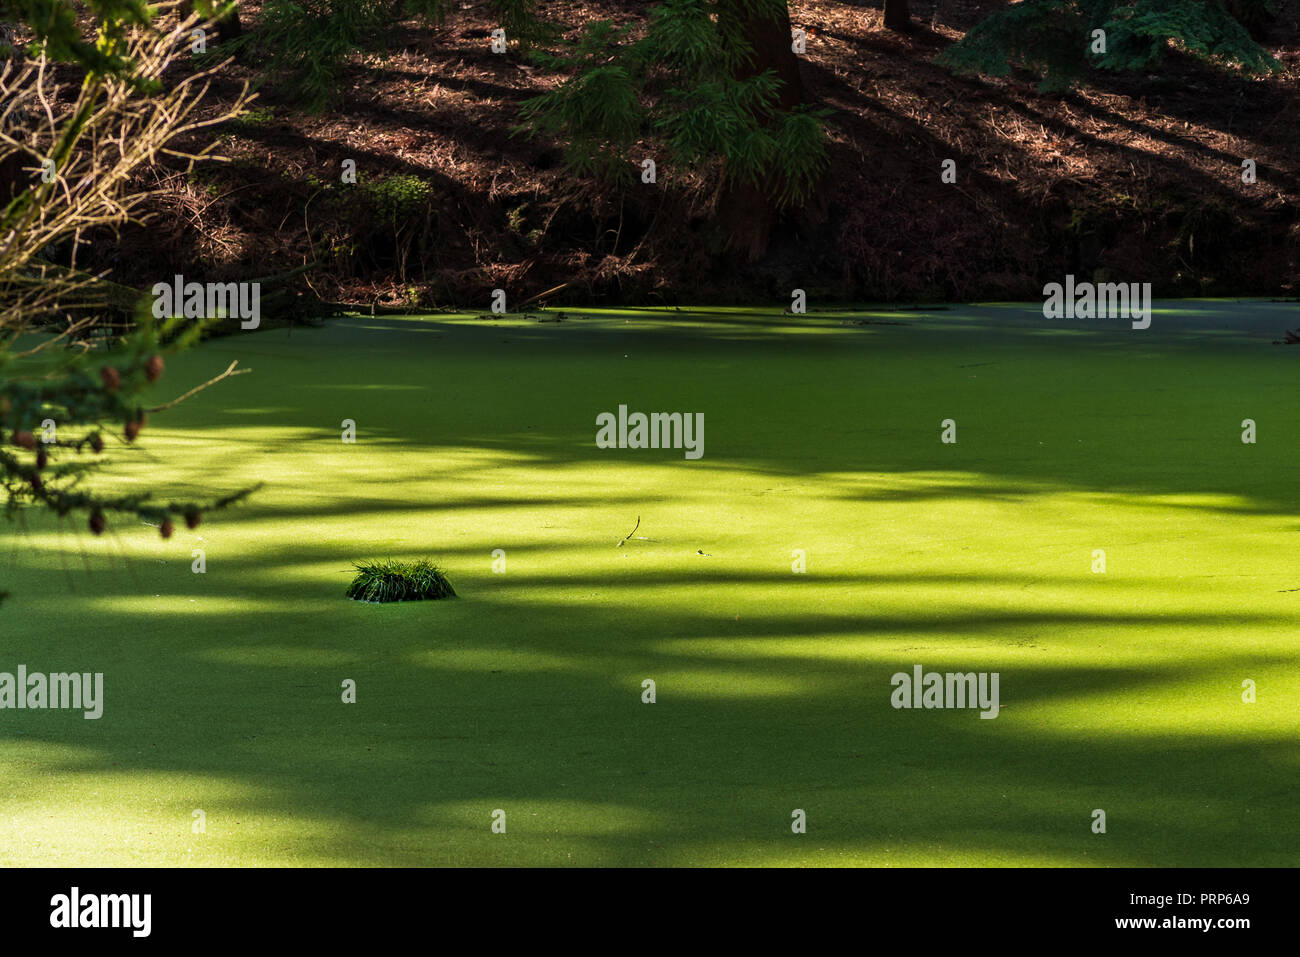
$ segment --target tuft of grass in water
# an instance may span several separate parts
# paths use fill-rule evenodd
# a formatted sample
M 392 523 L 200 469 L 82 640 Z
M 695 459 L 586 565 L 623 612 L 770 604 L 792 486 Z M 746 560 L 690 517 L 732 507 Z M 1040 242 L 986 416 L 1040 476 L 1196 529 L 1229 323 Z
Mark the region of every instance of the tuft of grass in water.
M 442 571 L 428 560 L 405 562 L 387 561 L 354 562 L 357 574 L 348 588 L 347 597 L 357 600 L 375 602 L 393 602 L 456 597 L 456 593 Z

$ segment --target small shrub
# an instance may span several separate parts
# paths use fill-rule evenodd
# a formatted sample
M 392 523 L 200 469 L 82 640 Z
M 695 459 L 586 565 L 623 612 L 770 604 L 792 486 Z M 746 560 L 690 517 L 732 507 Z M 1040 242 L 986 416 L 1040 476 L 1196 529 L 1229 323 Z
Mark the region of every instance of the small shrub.
M 412 260 L 422 268 L 430 260 L 430 250 L 436 238 L 436 214 L 433 202 L 434 191 L 431 184 L 414 175 L 396 174 L 363 185 L 364 195 L 368 201 L 368 219 L 375 231 L 364 240 L 378 263 L 390 260 L 396 268 L 399 281 L 407 281 L 407 263 Z
M 409 174 L 394 174 L 363 185 L 380 216 L 396 226 L 402 221 L 426 211 L 433 198 L 433 188 L 431 184 L 417 176 Z
M 456 593 L 443 573 L 429 561 L 400 562 L 390 560 L 354 563 L 357 574 L 348 588 L 347 597 L 356 600 L 375 602 L 407 601 L 456 597 Z

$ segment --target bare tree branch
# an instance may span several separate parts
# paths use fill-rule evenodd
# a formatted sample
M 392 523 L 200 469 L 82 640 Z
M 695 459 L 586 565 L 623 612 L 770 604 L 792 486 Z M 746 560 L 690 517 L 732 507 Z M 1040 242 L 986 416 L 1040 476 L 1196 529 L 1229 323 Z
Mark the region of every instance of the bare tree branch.
M 225 371 L 212 379 L 192 389 L 170 402 L 145 410 L 150 414 L 170 409 L 198 393 L 229 377 L 247 373 L 253 370 L 245 369 L 235 371 L 239 360 L 234 360 Z

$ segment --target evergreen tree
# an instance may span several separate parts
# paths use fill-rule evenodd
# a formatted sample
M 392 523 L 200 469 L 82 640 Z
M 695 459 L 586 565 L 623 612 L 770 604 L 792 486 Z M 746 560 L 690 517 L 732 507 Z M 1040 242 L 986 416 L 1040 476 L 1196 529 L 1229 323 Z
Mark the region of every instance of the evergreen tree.
M 570 74 L 556 89 L 523 103 L 527 131 L 554 135 L 565 144 L 566 162 L 575 173 L 620 182 L 632 181 L 640 157 L 632 156 L 631 145 L 643 136 L 657 137 L 667 148 L 672 164 L 699 169 L 718 163 L 723 181 L 718 213 L 735 249 L 755 258 L 765 250 L 776 213 L 805 202 L 826 167 L 824 119 L 828 112 L 806 105 L 785 0 L 667 0 L 651 8 L 647 27 L 640 39 L 631 40 L 631 30 L 600 21 L 587 24 L 576 44 L 561 57 L 535 52 L 534 59 Z
M 492 9 L 508 40 L 523 55 L 569 75 L 558 88 L 523 103 L 524 130 L 561 139 L 569 168 L 578 175 L 628 184 L 635 173 L 631 145 L 642 138 L 656 138 L 666 146 L 674 163 L 698 169 L 717 162 L 723 173 L 718 212 L 736 247 L 755 257 L 765 249 L 776 214 L 804 201 L 826 165 L 823 120 L 827 113 L 806 106 L 786 0 L 668 0 L 650 7 L 639 31 L 602 21 L 587 23 L 578 38 L 556 54 L 545 52 L 556 31 L 542 18 L 537 0 L 492 0 Z M 441 24 L 451 8 L 446 0 L 266 0 L 256 28 L 234 42 L 253 51 L 318 107 L 336 94 L 343 62 L 352 51 L 377 40 L 394 16 L 414 15 Z

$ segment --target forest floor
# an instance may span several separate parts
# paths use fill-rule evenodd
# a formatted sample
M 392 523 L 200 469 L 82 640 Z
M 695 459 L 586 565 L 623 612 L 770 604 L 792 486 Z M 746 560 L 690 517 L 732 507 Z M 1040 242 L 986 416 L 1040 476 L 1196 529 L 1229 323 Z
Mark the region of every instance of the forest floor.
M 766 256 L 754 264 L 730 254 L 711 213 L 717 172 L 679 177 L 655 141 L 640 146 L 660 163 L 658 185 L 601 190 L 564 172 L 557 143 L 512 134 L 521 100 L 552 88 L 562 77 L 487 47 L 492 22 L 484 0 L 466 0 L 438 30 L 411 21 L 394 28 L 381 49 L 352 57 L 336 100 L 316 113 L 272 82 L 263 82 L 252 114 L 224 130 L 219 151 L 235 162 L 171 180 L 163 216 L 147 229 L 129 232 L 107 261 L 123 279 L 142 284 L 174 271 L 235 280 L 320 260 L 307 280 L 320 298 L 351 303 L 483 309 L 490 288 L 508 288 L 515 300 L 567 282 L 567 303 L 787 302 L 794 287 L 822 302 L 1025 299 L 1066 275 L 1154 283 L 1157 295 L 1296 295 L 1300 286 L 1300 3 L 1284 0 L 1268 43 L 1287 71 L 1258 81 L 1225 74 L 1175 55 L 1148 74 L 1094 74 L 1077 93 L 1042 95 L 1029 75 L 990 79 L 956 77 L 932 60 L 1000 3 L 913 1 L 916 31 L 906 36 L 882 28 L 878 6 L 835 0 L 791 0 L 792 24 L 809 32 L 802 74 L 811 100 L 830 109 L 830 170 L 813 204 L 778 223 Z M 620 22 L 644 17 L 644 4 L 621 0 L 554 0 L 547 15 L 572 37 L 583 23 L 606 16 Z M 218 100 L 260 74 L 247 59 L 221 72 Z M 418 178 L 423 199 L 395 216 L 382 197 Z M 346 158 L 357 162 L 359 188 L 339 182 Z M 242 4 L 245 30 L 257 30 L 259 2 Z M 957 183 L 940 183 L 941 162 L 957 161 Z M 1242 183 L 1242 159 L 1257 162 L 1258 183 Z
M 152 418 L 136 447 L 113 446 L 104 480 L 178 499 L 266 483 L 247 503 L 163 540 L 147 524 L 113 527 L 99 539 L 43 513 L 1 528 L 6 670 L 103 672 L 103 714 L 7 710 L 0 729 L 0 865 L 464 865 L 1291 866 L 1300 829 L 1300 588 L 1293 481 L 1300 464 L 1293 356 L 1269 342 L 1290 304 L 1158 302 L 1148 331 L 1117 321 L 1045 321 L 1037 305 L 784 316 L 777 310 L 571 311 L 561 323 L 448 315 L 341 319 L 320 329 L 274 329 L 214 340 L 169 360 L 160 401 L 238 361 L 251 370 Z M 353 561 L 387 557 L 439 561 L 460 598 L 377 606 L 346 599 Z M 925 671 L 999 674 L 996 719 L 963 709 L 895 709 L 893 675 Z M 703 413 L 702 451 L 596 447 L 598 413 Z M 1243 419 L 1258 423 L 1257 443 L 1242 443 Z M 807 813 L 807 834 L 791 833 L 793 811 Z

